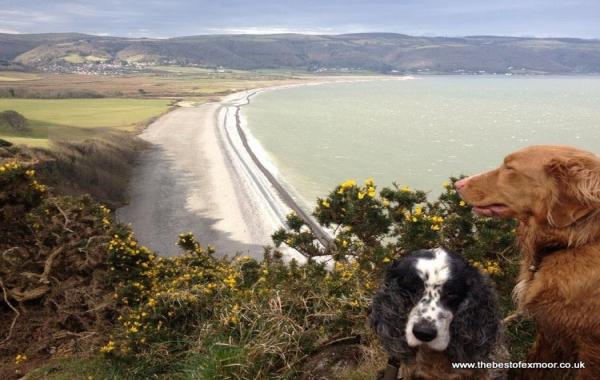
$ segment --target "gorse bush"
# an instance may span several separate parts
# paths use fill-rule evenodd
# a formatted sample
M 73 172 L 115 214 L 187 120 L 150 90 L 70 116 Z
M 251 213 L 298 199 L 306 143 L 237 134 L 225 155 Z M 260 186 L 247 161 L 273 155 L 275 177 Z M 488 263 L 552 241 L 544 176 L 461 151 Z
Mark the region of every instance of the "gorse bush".
M 218 360 L 228 361 L 216 378 L 227 375 L 233 378 L 286 377 L 299 370 L 296 366 L 306 355 L 329 341 L 359 334 L 364 322 L 368 293 L 356 265 L 339 263 L 333 271 L 327 271 L 323 265 L 312 261 L 302 265 L 292 262 L 286 265 L 278 252 L 266 251 L 263 260 L 259 262 L 246 256 L 216 259 L 211 249 L 201 246 L 191 234 L 181 234 L 178 244 L 183 250 L 182 256 L 172 258 L 160 258 L 139 247 L 130 235 L 117 235 L 109 244 L 111 269 L 116 282 L 117 296 L 124 306 L 120 318 L 120 327 L 101 351 L 136 364 L 151 356 L 153 363 L 132 369 L 138 375 L 173 370 L 173 363 L 179 365 L 187 360 L 191 352 L 214 353 L 214 345 L 221 347 Z M 216 363 L 211 361 L 198 364 L 194 370 L 199 377 L 204 372 L 215 371 Z
M 286 244 L 309 257 L 330 256 L 337 261 L 353 260 L 367 271 L 378 273 L 384 265 L 410 251 L 441 246 L 462 254 L 473 264 L 479 267 L 500 282 L 512 279 L 515 273 L 517 251 L 513 243 L 516 224 L 511 221 L 476 217 L 457 194 L 450 182 L 444 184 L 444 191 L 435 202 L 428 201 L 426 193 L 395 185 L 391 188 L 383 188 L 378 196 L 373 180 L 366 180 L 364 186 L 357 185 L 355 181 L 347 181 L 341 184 L 325 198 L 318 200 L 314 214 L 320 224 L 329 229 L 334 236 L 334 243 L 327 247 L 320 246 L 315 237 L 299 217 L 293 214 L 288 217 L 288 228 L 277 231 L 272 237 L 276 245 Z M 452 183 L 457 179 L 451 178 Z
M 120 327 L 101 350 L 113 358 L 131 364 L 131 373 L 142 377 L 159 372 L 183 371 L 199 378 L 289 378 L 308 370 L 305 363 L 333 342 L 344 341 L 375 345 L 365 322 L 371 295 L 378 285 L 382 270 L 389 262 L 415 249 L 442 246 L 461 253 L 498 283 L 507 313 L 511 306 L 509 295 L 516 269 L 513 222 L 475 217 L 449 184 L 445 184 L 443 194 L 434 202 L 427 201 L 426 193 L 403 187 L 384 188 L 378 193 L 372 180 L 367 180 L 362 187 L 353 181 L 344 182 L 326 197 L 318 200 L 314 215 L 318 222 L 332 232 L 333 240 L 329 246 L 323 247 L 301 218 L 292 212 L 287 219 L 288 228 L 277 231 L 272 235 L 276 246 L 287 245 L 306 255 L 307 263 L 285 262 L 280 251 L 267 249 L 262 262 L 247 257 L 217 258 L 211 248 L 202 246 L 192 234 L 181 234 L 178 243 L 184 253 L 174 258 L 158 257 L 139 245 L 128 229 L 116 233 L 109 245 L 111 270 L 117 291 L 116 296 L 123 306 L 119 319 Z M 331 257 L 326 264 L 315 258 Z
M 398 186 L 378 190 L 372 179 L 359 186 L 354 180 L 341 183 L 326 197 L 318 199 L 313 217 L 332 234 L 331 244 L 323 247 L 301 218 L 294 214 L 287 216 L 287 228 L 274 232 L 275 248 L 266 248 L 261 261 L 246 256 L 218 257 L 212 248 L 201 244 L 191 233 L 180 234 L 177 244 L 183 253 L 175 257 L 160 257 L 138 243 L 128 226 L 114 223 L 108 210 L 91 201 L 49 196 L 48 189 L 34 179 L 33 169 L 10 162 L 0 173 L 2 218 L 14 221 L 5 232 L 6 248 L 14 244 L 17 236 L 32 247 L 25 252 L 35 252 L 36 238 L 43 238 L 45 256 L 38 258 L 39 268 L 30 267 L 29 272 L 44 272 L 44 261 L 63 244 L 70 253 L 60 263 L 66 267 L 53 283 L 46 284 L 48 293 L 60 307 L 68 275 L 84 279 L 86 271 L 93 271 L 94 281 L 77 283 L 82 294 L 95 294 L 85 302 L 97 301 L 103 305 L 86 305 L 72 313 L 80 319 L 95 313 L 95 319 L 70 331 L 79 336 L 104 329 L 94 350 L 102 359 L 91 367 L 95 377 L 144 378 L 154 377 L 211 379 L 290 378 L 312 375 L 323 378 L 362 378 L 384 364 L 385 357 L 366 324 L 371 296 L 379 284 L 383 268 L 390 262 L 415 249 L 443 246 L 459 253 L 491 276 L 499 289 L 506 314 L 513 308 L 510 299 L 517 264 L 513 222 L 476 217 L 460 199 L 449 182 L 438 199 L 430 202 L 424 192 Z M 10 277 L 9 302 L 16 305 L 21 274 L 11 270 L 15 260 L 0 265 L 5 285 Z M 25 345 L 6 351 L 13 366 L 22 368 L 39 353 Z M 307 257 L 307 262 L 287 261 L 279 249 L 283 244 L 295 249 Z M 509 329 L 517 358 L 527 341 L 522 338 L 523 328 Z M 38 301 L 37 311 L 55 307 L 45 302 L 48 298 L 26 300 L 28 309 Z M 0 304 L 8 317 L 12 312 L 7 304 Z M 104 366 L 111 369 L 102 375 L 97 372 Z M 6 337 L 10 326 L 5 324 L 2 329 Z
M 109 210 L 88 198 L 54 197 L 48 187 L 40 182 L 33 162 L 21 162 L 0 159 L 0 379 L 20 378 L 24 370 L 52 356 L 64 356 L 88 351 L 103 343 L 106 331 L 111 330 L 116 311 L 112 287 L 108 284 L 109 276 L 106 263 L 108 257 L 105 243 L 109 240 L 108 232 L 111 227 Z

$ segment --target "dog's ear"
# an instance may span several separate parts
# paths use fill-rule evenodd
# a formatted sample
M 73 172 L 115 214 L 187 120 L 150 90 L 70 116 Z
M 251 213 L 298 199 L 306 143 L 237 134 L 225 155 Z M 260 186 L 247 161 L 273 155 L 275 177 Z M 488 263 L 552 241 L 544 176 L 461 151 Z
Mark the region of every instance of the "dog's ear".
M 573 157 L 552 159 L 545 167 L 546 174 L 554 181 L 555 187 L 548 205 L 547 220 L 553 226 L 560 228 L 568 226 L 590 213 L 594 209 L 600 207 L 600 160 L 591 155 L 578 155 Z
M 447 349 L 449 356 L 453 362 L 475 362 L 485 360 L 495 348 L 500 338 L 500 315 L 498 301 L 494 290 L 488 278 L 479 273 L 476 269 L 472 268 L 473 272 L 469 276 L 471 280 L 471 286 L 467 296 L 456 312 L 450 326 L 451 335 L 450 344 Z

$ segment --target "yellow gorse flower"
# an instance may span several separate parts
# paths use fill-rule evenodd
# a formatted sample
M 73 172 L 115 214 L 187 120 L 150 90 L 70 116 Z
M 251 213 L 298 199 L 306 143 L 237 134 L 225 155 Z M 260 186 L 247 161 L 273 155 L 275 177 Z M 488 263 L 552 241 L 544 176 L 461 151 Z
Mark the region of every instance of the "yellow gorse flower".
M 490 275 L 502 275 L 502 271 L 498 262 L 490 260 L 486 260 L 485 262 L 475 261 L 471 261 L 471 264 L 475 267 Z
M 235 288 L 237 281 L 234 275 L 230 275 L 225 279 L 223 281 L 224 283 L 231 288 Z
M 356 186 L 356 181 L 351 179 L 340 184 L 341 188 L 346 189 Z
M 21 168 L 21 165 L 16 163 L 17 162 L 10 162 L 0 166 L 0 173 L 8 172 L 11 171 L 16 170 Z
M 111 340 L 104 346 L 100 348 L 100 352 L 104 353 L 108 353 L 114 351 L 115 347 L 115 342 L 114 342 Z
M 433 216 L 429 218 L 432 222 L 439 224 L 441 224 L 444 220 L 444 218 L 440 216 Z
M 343 194 L 345 190 L 349 189 L 355 186 L 356 186 L 356 181 L 351 179 L 352 180 L 348 180 L 340 184 L 340 187 L 338 191 L 338 194 Z
M 15 358 L 15 364 L 20 364 L 26 361 L 29 358 L 24 354 L 17 354 Z
M 376 195 L 376 191 L 374 187 L 372 186 L 370 186 L 367 190 L 367 194 L 370 198 L 374 198 Z
M 47 186 L 41 184 L 35 180 L 31 183 L 31 185 L 36 191 L 40 192 L 44 193 L 43 192 L 47 191 Z

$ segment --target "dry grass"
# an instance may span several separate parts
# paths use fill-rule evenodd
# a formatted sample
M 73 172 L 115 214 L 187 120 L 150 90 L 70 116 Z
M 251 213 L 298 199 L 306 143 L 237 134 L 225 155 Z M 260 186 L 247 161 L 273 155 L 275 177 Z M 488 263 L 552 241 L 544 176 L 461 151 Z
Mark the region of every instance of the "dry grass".
M 17 156 L 20 160 L 37 161 L 38 173 L 41 179 L 59 193 L 67 195 L 78 195 L 89 194 L 97 200 L 113 208 L 123 205 L 127 200 L 127 188 L 136 157 L 138 152 L 145 147 L 145 143 L 134 135 L 126 133 L 114 132 L 99 138 L 86 140 L 78 142 L 56 142 L 51 149 L 38 148 L 13 147 L 0 150 L 0 159 L 4 157 Z

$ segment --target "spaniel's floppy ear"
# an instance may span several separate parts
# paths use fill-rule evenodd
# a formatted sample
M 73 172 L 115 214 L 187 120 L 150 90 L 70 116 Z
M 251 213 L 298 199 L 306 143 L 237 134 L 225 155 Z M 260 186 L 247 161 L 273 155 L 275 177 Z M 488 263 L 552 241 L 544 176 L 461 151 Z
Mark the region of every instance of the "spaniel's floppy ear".
M 559 228 L 569 226 L 595 209 L 600 207 L 600 160 L 591 154 L 574 156 L 567 158 L 554 158 L 545 167 L 546 173 L 554 180 L 556 187 L 548 206 L 547 219 L 550 224 Z
M 451 323 L 451 339 L 447 351 L 452 361 L 457 362 L 475 362 L 485 360 L 493 351 L 499 341 L 501 334 L 499 304 L 494 289 L 489 279 L 478 272 L 475 268 L 470 276 L 471 286 L 466 298 L 459 307 Z

